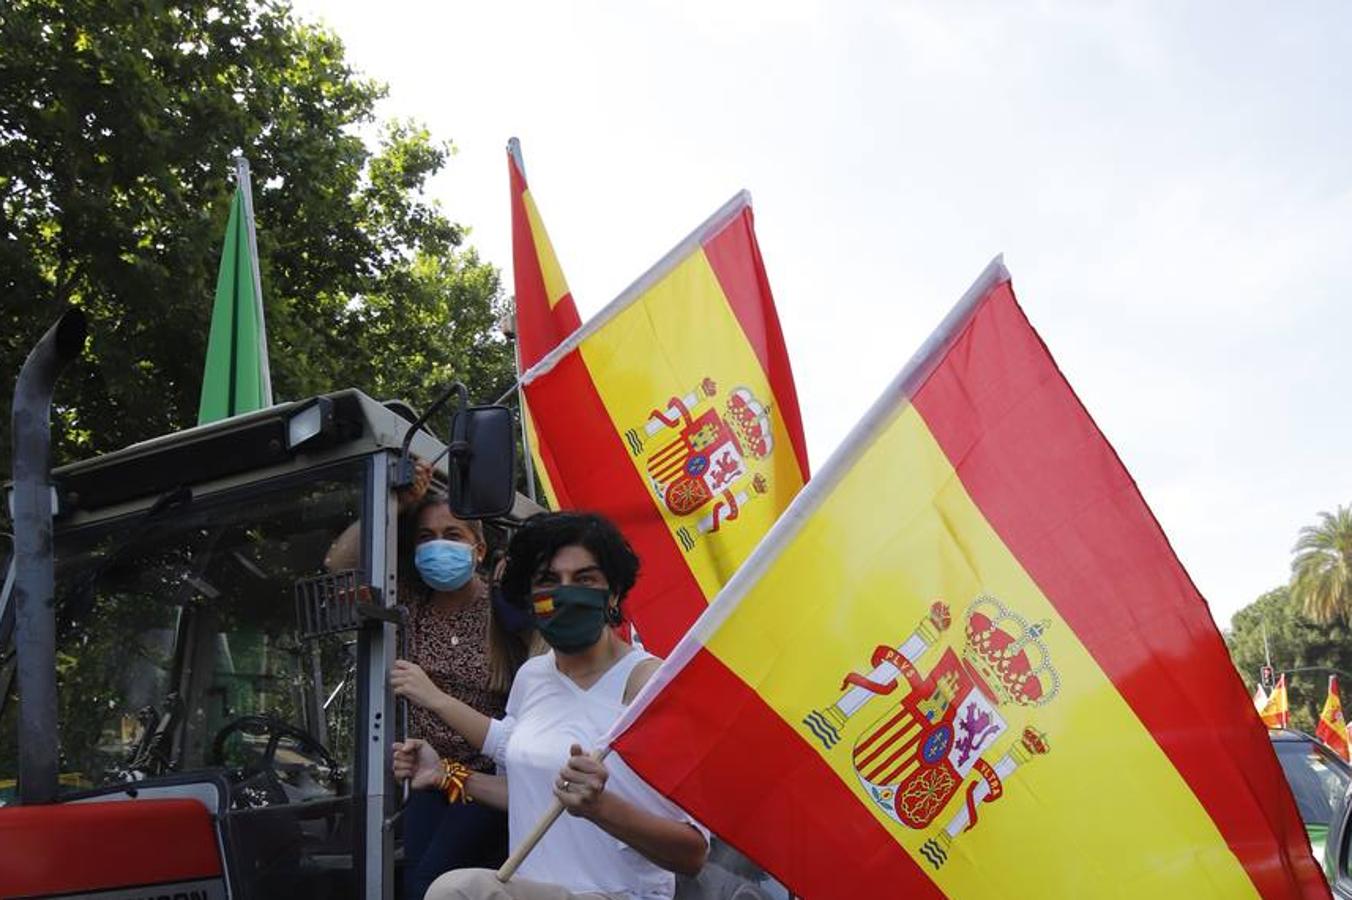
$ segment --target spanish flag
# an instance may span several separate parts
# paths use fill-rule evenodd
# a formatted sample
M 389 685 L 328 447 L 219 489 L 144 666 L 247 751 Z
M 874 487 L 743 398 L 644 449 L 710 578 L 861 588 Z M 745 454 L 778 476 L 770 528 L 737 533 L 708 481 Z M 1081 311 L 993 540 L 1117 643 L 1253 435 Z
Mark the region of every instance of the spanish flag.
M 749 195 L 739 193 L 584 326 L 562 337 L 576 313 L 522 178 L 515 237 L 520 345 L 525 369 L 520 380 L 533 431 L 533 449 L 551 495 L 561 507 L 595 510 L 616 520 L 642 559 L 641 578 L 624 605 L 646 647 L 661 655 L 669 650 L 744 560 L 808 479 L 808 463 L 793 377 L 755 235 Z
M 1316 736 L 1345 760 L 1352 761 L 1349 755 L 1349 743 L 1348 730 L 1342 711 L 1339 690 L 1336 676 L 1330 675 L 1327 697 L 1316 728 Z
M 580 327 L 581 322 L 572 296 L 526 180 L 524 163 L 519 141 L 511 137 L 507 149 L 508 154 L 515 299 L 515 331 L 518 372 L 526 370 Z M 564 486 L 551 483 L 548 472 L 557 470 L 548 446 L 544 445 L 532 419 L 528 405 L 523 396 L 521 407 L 522 421 L 535 475 L 540 479 L 549 498 L 559 507 L 568 505 L 566 497 L 557 492 Z
M 1005 267 L 996 259 L 855 429 L 677 647 L 613 730 L 610 743 L 641 776 L 804 897 L 1279 897 L 1328 895 L 1281 771 L 1206 607 L 1123 465 L 1080 403 L 1018 306 Z
M 1269 729 L 1286 728 L 1288 724 L 1289 714 L 1288 696 L 1284 673 L 1279 676 L 1276 684 L 1265 704 L 1260 710 L 1260 718 Z

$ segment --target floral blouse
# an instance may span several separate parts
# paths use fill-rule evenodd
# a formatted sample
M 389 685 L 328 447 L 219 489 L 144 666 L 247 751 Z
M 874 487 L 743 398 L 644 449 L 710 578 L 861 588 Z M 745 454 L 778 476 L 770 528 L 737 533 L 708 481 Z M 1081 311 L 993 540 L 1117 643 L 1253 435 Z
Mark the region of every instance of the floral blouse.
M 438 688 L 492 718 L 502 718 L 505 712 L 506 694 L 490 690 L 489 621 L 491 603 L 486 585 L 476 581 L 478 589 L 472 601 L 451 612 L 416 600 L 408 603 L 408 659 L 421 667 Z M 493 772 L 493 761 L 477 752 L 433 712 L 410 703 L 409 736 L 427 740 L 440 755 L 465 764 L 478 771 Z

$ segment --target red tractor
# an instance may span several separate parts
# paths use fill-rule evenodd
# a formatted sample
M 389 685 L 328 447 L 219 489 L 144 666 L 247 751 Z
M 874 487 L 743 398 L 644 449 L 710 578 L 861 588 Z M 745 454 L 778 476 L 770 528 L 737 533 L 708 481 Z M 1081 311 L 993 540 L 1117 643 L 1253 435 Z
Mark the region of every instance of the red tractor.
M 0 898 L 101 898 L 105 900 L 277 898 L 390 900 L 396 893 L 402 787 L 390 779 L 390 747 L 403 725 L 387 679 L 399 646 L 399 579 L 398 524 L 394 486 L 411 481 L 413 456 L 433 461 L 435 482 L 461 517 L 481 518 L 496 536 L 538 508 L 512 491 L 514 420 L 503 406 L 470 407 L 462 385 L 445 394 L 425 415 L 348 390 L 294 402 L 153 439 L 91 460 L 50 469 L 50 406 L 58 374 L 85 344 L 84 317 L 72 309 L 36 344 L 17 380 L 13 411 L 14 470 L 8 498 L 15 534 L 0 597 Z M 734 851 L 717 842 L 703 873 L 678 883 L 677 900 L 761 900 L 786 894 Z M 327 572 L 323 561 L 334 538 L 360 521 L 361 564 L 352 571 Z M 460 400 L 444 442 L 427 423 L 456 394 Z
M 348 390 L 192 428 L 51 471 L 49 411 L 57 374 L 85 343 L 84 316 L 73 309 L 36 344 L 17 382 L 13 416 L 14 470 L 9 496 L 15 534 L 0 610 L 0 897 L 201 898 L 388 898 L 394 896 L 395 823 L 402 796 L 389 774 L 389 751 L 400 718 L 385 676 L 397 653 L 397 512 L 390 486 L 410 473 L 410 458 L 437 459 L 435 479 L 461 513 L 505 525 L 531 510 L 512 493 L 512 417 L 503 407 L 460 406 L 447 447 L 411 410 Z M 322 563 L 331 540 L 355 520 L 361 522 L 362 562 L 356 571 L 328 573 Z

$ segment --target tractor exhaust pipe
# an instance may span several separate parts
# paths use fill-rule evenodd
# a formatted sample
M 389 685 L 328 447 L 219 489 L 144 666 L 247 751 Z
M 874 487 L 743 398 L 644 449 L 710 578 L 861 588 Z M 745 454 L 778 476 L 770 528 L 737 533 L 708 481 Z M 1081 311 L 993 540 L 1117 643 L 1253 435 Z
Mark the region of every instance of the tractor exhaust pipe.
M 34 346 L 21 369 L 15 387 L 12 412 L 13 454 L 13 484 L 15 640 L 19 699 L 19 799 L 24 805 L 55 802 L 58 785 L 58 746 L 54 592 L 53 495 L 51 480 L 51 403 L 56 380 L 63 368 L 81 354 L 86 338 L 86 319 L 82 310 L 70 307 Z

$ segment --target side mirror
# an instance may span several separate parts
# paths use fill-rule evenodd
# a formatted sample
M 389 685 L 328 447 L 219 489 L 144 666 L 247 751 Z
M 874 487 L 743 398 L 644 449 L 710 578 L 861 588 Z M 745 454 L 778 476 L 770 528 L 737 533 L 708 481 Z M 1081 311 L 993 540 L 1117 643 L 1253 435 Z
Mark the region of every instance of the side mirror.
M 410 425 L 404 437 L 392 487 L 405 487 L 413 483 L 414 463 L 409 450 L 414 434 L 454 397 L 459 400 L 458 409 L 452 417 L 450 438 L 442 455 L 448 456 L 449 504 L 454 515 L 463 519 L 483 519 L 507 515 L 512 510 L 515 500 L 515 430 L 511 410 L 501 405 L 469 406 L 467 388 L 458 381 L 444 392 L 423 415 Z M 428 464 L 434 464 L 442 458 L 440 454 Z
M 503 405 L 465 407 L 457 411 L 452 421 L 452 435 L 448 453 L 449 483 L 449 503 L 453 513 L 464 520 L 490 518 L 508 514 L 514 505 L 515 429 L 511 411 Z

